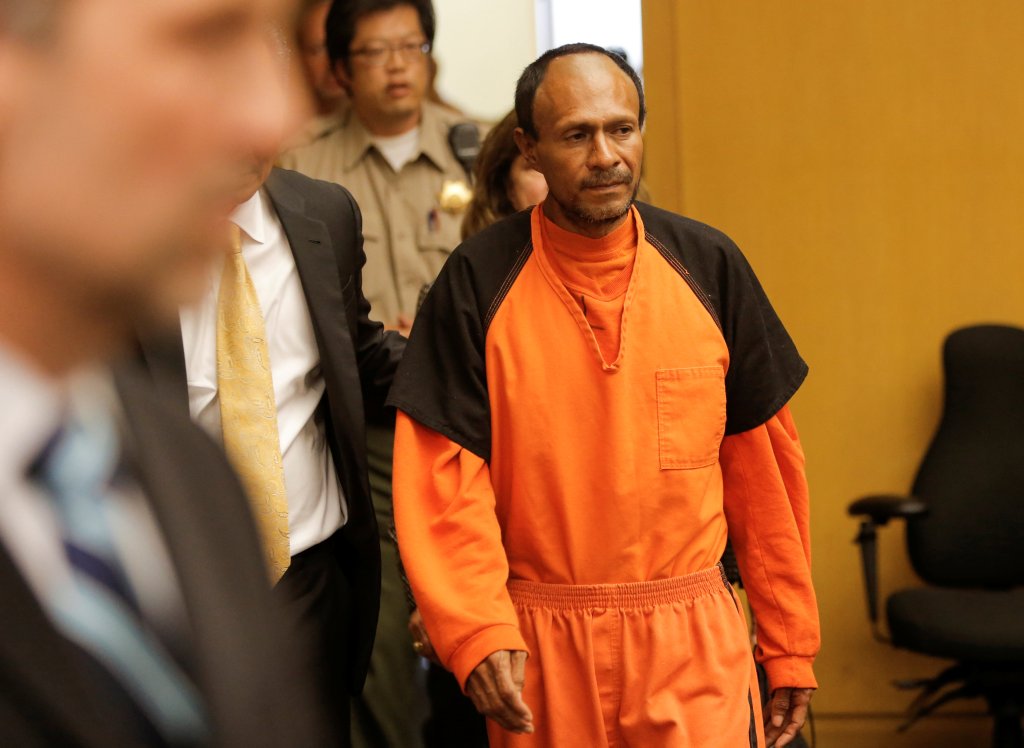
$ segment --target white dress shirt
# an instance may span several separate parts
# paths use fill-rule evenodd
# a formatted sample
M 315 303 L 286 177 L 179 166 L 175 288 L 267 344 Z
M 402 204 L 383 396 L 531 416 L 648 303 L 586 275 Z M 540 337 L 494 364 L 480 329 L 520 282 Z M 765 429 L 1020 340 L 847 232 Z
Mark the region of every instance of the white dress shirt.
M 242 230 L 242 252 L 259 299 L 265 325 L 276 406 L 289 513 L 290 553 L 294 555 L 330 537 L 347 521 L 347 508 L 317 410 L 326 390 L 319 355 L 308 307 L 288 240 L 269 200 L 258 192 L 237 208 L 231 219 Z M 180 317 L 192 418 L 218 441 L 222 440 L 217 378 L 216 333 L 217 303 L 222 267 L 217 267 L 199 304 L 181 310 Z

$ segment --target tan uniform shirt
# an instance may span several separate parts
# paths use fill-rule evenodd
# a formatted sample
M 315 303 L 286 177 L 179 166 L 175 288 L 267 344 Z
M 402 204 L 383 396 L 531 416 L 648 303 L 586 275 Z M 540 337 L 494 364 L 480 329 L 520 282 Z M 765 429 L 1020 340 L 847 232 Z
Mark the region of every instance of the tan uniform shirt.
M 309 145 L 336 129 L 348 115 L 349 106 L 346 102 L 341 105 L 337 111 L 326 114 L 313 116 L 286 145 L 285 150 L 290 151 Z
M 363 290 L 373 309 L 373 317 L 389 325 L 394 324 L 401 313 L 412 320 L 421 289 L 433 281 L 450 253 L 460 242 L 460 227 L 464 211 L 442 210 L 439 198 L 446 182 L 468 183 L 467 174 L 452 152 L 448 142 L 448 133 L 451 126 L 467 119 L 429 102 L 424 102 L 420 128 L 419 154 L 396 173 L 373 144 L 371 135 L 351 111 L 344 115 L 339 125 L 314 142 L 285 153 L 280 159 L 281 165 L 313 177 L 341 184 L 352 193 L 362 212 L 364 243 L 367 259 L 362 278 Z

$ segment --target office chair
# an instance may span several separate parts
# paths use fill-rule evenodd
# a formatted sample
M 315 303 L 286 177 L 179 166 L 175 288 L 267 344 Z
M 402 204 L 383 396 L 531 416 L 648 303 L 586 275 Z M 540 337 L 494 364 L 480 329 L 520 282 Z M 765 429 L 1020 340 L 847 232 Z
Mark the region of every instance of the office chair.
M 850 504 L 849 513 L 862 519 L 859 535 L 869 616 L 878 637 L 878 629 L 877 528 L 894 519 L 905 519 L 907 547 L 914 571 L 929 586 L 896 592 L 887 598 L 886 611 L 892 646 L 956 662 L 933 679 L 897 682 L 897 687 L 922 689 L 909 710 L 906 726 L 957 698 L 984 697 L 994 720 L 993 747 L 1020 748 L 1024 745 L 1021 722 L 1024 703 L 1024 328 L 983 324 L 951 332 L 944 344 L 945 400 L 941 422 L 917 473 L 910 496 L 867 496 Z

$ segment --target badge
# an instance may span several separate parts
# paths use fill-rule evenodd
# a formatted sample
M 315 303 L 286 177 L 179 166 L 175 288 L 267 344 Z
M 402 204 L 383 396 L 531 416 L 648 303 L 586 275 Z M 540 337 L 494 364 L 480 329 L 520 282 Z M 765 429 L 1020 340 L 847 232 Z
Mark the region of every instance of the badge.
M 440 208 L 450 214 L 457 215 L 464 212 L 472 199 L 473 192 L 466 182 L 459 180 L 444 180 L 438 199 Z

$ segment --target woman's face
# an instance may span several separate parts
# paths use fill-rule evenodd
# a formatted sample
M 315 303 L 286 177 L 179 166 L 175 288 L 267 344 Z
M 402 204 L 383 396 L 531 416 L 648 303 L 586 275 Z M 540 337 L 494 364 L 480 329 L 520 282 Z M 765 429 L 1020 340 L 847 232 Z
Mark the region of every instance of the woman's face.
M 507 195 L 512 205 L 517 212 L 542 202 L 548 193 L 548 187 L 543 175 L 527 166 L 522 156 L 517 154 L 510 167 L 507 191 Z

